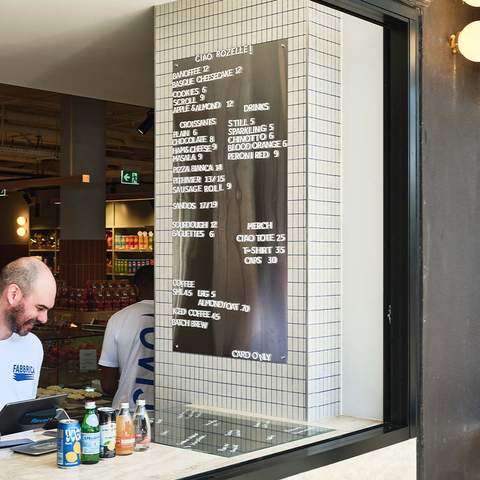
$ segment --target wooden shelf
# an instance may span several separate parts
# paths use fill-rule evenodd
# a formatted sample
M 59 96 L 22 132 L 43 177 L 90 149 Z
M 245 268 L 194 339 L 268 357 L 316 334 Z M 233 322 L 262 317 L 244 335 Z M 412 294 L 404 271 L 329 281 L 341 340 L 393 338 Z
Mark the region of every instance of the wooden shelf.
M 58 227 L 33 227 L 29 229 L 31 230 L 29 231 L 53 231 L 60 230 L 60 228 Z
M 149 249 L 115 249 L 111 250 L 107 250 L 110 251 L 122 253 L 153 253 L 153 250 Z
M 30 252 L 59 252 L 59 250 L 57 249 L 29 249 Z

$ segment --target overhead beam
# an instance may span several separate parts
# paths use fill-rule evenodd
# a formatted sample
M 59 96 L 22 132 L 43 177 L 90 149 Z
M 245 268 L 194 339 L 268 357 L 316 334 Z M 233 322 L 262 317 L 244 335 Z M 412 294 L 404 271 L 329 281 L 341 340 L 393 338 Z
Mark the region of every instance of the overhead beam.
M 25 165 L 27 165 L 36 167 L 36 171 L 41 170 L 41 163 L 47 161 L 56 159 L 52 157 L 37 158 L 37 159 L 25 157 L 17 160 L 0 152 L 0 171 L 4 165 L 10 168 L 30 168 Z M 114 157 L 106 157 L 105 161 L 106 163 L 106 168 L 112 166 L 121 167 L 135 167 L 140 170 L 149 170 L 153 171 L 153 160 L 143 160 Z M 22 167 L 16 167 L 13 165 L 21 163 Z
M 4 154 L 10 156 L 16 156 L 21 157 L 20 160 L 24 157 L 30 156 L 38 159 L 43 157 L 50 158 L 54 158 L 57 153 L 55 149 L 40 148 L 20 147 L 0 146 L 0 154 Z
M 33 168 L 28 166 L 25 168 L 19 167 L 3 166 L 0 160 L 0 174 L 11 174 L 12 176 L 19 175 L 38 175 L 40 171 L 43 176 L 47 175 L 50 176 L 58 176 L 58 171 L 48 170 Z
M 90 183 L 90 174 L 81 174 L 77 175 L 58 177 L 51 177 L 22 180 L 6 181 L 0 182 L 0 189 L 6 189 L 7 191 L 20 190 L 31 188 L 49 187 L 71 185 L 77 185 L 86 183 Z
M 19 157 L 18 161 L 28 162 L 27 157 L 32 157 L 37 160 L 32 160 L 32 164 L 41 159 L 55 159 L 58 152 L 54 149 L 40 148 L 18 147 L 0 146 L 0 156 L 8 158 L 9 157 Z M 119 157 L 117 156 L 113 157 L 107 154 L 106 161 L 113 165 L 118 164 L 128 163 L 142 165 L 148 165 L 150 162 L 153 166 L 153 158 L 149 158 L 145 160 L 133 159 L 126 157 Z M 108 147 L 107 150 L 116 150 L 119 148 Z M 16 161 L 16 159 L 12 159 L 12 161 Z
M 5 97 L 0 95 L 0 104 L 9 105 L 19 105 L 26 104 L 30 105 L 30 108 L 37 107 L 46 109 L 51 110 L 59 110 L 60 108 L 59 103 L 55 102 L 49 102 L 38 100 L 34 98 L 14 97 Z
M 34 131 L 44 132 L 48 133 L 51 132 L 56 133 L 60 131 L 60 126 L 58 116 L 53 115 L 49 116 L 32 113 L 21 113 L 11 112 L 7 110 L 1 117 L 4 121 L 5 129 L 30 128 Z M 141 119 L 136 120 L 131 119 L 117 120 L 111 119 L 106 121 L 106 132 L 115 132 L 127 135 L 130 140 L 146 143 L 144 137 L 140 136 L 136 131 L 135 126 L 143 120 Z

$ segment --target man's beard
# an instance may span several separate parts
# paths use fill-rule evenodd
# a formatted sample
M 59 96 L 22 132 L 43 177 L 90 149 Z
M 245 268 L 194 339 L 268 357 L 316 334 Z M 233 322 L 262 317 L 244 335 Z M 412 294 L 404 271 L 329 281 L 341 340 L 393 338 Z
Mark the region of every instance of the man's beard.
M 32 318 L 25 321 L 24 316 L 25 309 L 23 304 L 19 304 L 18 306 L 12 308 L 7 314 L 7 321 L 12 332 L 12 333 L 16 333 L 21 336 L 27 335 L 32 329 L 37 322 L 35 318 Z

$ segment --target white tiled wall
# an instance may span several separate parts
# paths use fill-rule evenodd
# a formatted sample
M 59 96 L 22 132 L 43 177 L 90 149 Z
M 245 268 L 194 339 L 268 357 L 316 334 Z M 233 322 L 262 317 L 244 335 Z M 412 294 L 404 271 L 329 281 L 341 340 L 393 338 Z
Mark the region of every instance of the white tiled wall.
M 339 145 L 339 117 L 337 92 L 340 72 L 332 70 L 340 49 L 337 44 L 340 27 L 339 20 L 334 11 L 325 7 L 314 6 L 306 0 L 181 0 L 155 7 L 156 152 L 155 156 L 156 190 L 156 407 L 166 408 L 173 401 L 225 408 L 238 411 L 301 420 L 337 413 L 340 394 L 338 388 L 339 354 L 335 349 L 339 343 L 339 264 L 339 186 L 340 152 L 333 149 Z M 288 364 L 269 364 L 226 358 L 172 352 L 172 330 L 170 325 L 172 306 L 171 286 L 172 264 L 171 222 L 171 138 L 172 132 L 171 87 L 172 61 L 221 48 L 264 42 L 288 38 L 288 337 L 289 345 Z M 309 102 L 308 108 L 309 142 L 307 163 L 307 90 Z M 322 93 L 312 93 L 312 80 Z M 314 52 L 316 63 L 305 63 Z M 328 34 L 328 42 L 320 38 Z
M 308 207 L 308 368 L 308 418 L 313 421 L 325 416 L 334 416 L 340 414 L 341 358 L 341 49 L 342 13 L 309 1 L 308 76 Z

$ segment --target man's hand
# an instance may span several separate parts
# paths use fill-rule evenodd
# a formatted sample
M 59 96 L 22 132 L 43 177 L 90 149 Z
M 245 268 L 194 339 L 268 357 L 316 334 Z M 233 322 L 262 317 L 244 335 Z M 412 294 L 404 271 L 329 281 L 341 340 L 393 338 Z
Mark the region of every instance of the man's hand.
M 101 383 L 102 389 L 105 393 L 109 395 L 114 396 L 118 388 L 119 374 L 119 368 L 113 368 L 109 367 L 101 366 Z

